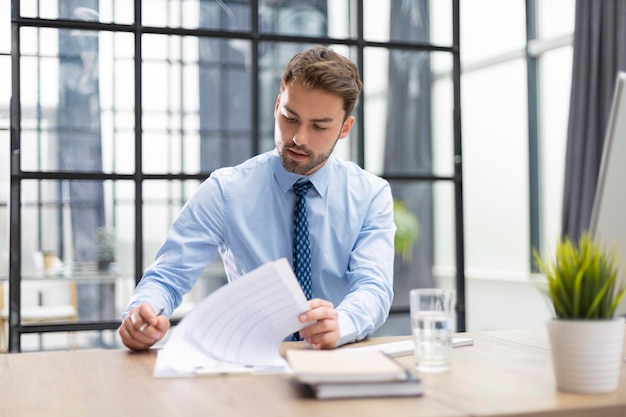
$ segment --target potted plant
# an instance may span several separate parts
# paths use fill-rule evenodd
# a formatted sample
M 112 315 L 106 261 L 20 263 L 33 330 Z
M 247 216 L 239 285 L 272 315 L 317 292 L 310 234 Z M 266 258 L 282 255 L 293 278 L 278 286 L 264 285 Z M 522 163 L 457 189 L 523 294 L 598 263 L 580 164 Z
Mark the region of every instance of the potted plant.
M 626 291 L 626 287 L 619 273 L 616 252 L 607 252 L 600 242 L 591 238 L 588 234 L 584 233 L 576 246 L 568 237 L 558 242 L 554 260 L 543 261 L 535 250 L 533 255 L 538 268 L 545 276 L 546 280 L 541 282 L 541 288 L 547 296 L 554 310 L 555 318 L 548 322 L 548 333 L 557 386 L 558 390 L 581 393 L 606 393 L 615 391 L 618 385 L 624 338 L 624 317 L 615 317 L 615 311 Z
M 116 241 L 115 229 L 106 227 L 100 227 L 95 230 L 96 250 L 97 248 L 96 257 L 98 266 L 98 270 L 106 271 L 110 269 L 111 264 L 116 260 L 116 249 L 115 245 Z
M 396 226 L 396 233 L 394 239 L 395 252 L 401 257 L 402 262 L 405 266 L 410 264 L 412 261 L 413 247 L 414 243 L 418 240 L 420 231 L 419 226 L 419 222 L 417 218 L 412 212 L 408 210 L 403 202 L 394 199 L 394 222 Z

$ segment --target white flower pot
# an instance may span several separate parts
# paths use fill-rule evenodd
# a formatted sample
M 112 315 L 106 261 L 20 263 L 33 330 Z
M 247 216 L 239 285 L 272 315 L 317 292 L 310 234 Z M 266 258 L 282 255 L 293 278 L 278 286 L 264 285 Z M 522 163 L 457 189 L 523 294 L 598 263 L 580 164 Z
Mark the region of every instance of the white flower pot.
M 562 391 L 591 394 L 608 393 L 617 390 L 620 370 L 624 366 L 623 351 L 625 324 L 623 316 L 610 320 L 569 320 L 555 319 L 548 322 L 548 331 L 557 388 Z

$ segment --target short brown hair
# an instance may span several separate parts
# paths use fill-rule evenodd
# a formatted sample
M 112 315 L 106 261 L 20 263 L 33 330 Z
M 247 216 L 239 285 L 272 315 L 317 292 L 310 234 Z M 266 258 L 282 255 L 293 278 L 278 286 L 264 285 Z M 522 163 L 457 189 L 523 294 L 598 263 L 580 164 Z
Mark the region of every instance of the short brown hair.
M 314 46 L 295 55 L 289 62 L 284 70 L 281 82 L 281 90 L 288 84 L 299 81 L 307 88 L 321 89 L 340 96 L 344 102 L 345 120 L 351 114 L 361 90 L 362 86 L 357 67 L 352 61 L 328 48 L 321 46 Z

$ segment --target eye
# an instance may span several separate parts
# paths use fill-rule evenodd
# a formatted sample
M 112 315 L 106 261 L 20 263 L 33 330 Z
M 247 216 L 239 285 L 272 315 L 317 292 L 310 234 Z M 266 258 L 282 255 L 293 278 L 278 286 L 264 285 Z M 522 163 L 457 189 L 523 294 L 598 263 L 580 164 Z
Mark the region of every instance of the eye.
M 327 127 L 320 126 L 318 125 L 314 125 L 314 128 L 319 131 L 322 131 L 327 130 Z
M 285 121 L 289 123 L 293 123 L 297 122 L 297 119 L 288 117 L 287 115 L 283 114 L 283 117 Z

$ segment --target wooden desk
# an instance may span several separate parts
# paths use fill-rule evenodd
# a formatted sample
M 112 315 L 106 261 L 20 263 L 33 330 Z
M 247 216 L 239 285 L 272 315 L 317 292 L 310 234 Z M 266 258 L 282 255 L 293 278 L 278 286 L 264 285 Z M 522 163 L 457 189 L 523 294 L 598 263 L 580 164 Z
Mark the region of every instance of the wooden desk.
M 466 334 L 475 339 L 475 346 L 454 349 L 453 370 L 447 373 L 423 375 L 424 396 L 415 398 L 394 398 L 320 401 L 306 396 L 290 375 L 198 377 L 192 378 L 156 379 L 151 376 L 156 352 L 131 353 L 125 350 L 95 350 L 9 354 L 0 355 L 0 416 L 42 416 L 151 416 L 203 416 L 228 417 L 251 416 L 275 417 L 390 416 L 479 416 L 626 417 L 626 370 L 623 364 L 619 390 L 609 395 L 576 395 L 556 391 L 545 330 L 533 331 L 503 331 Z M 371 339 L 364 344 L 401 340 L 406 337 Z M 407 366 L 412 366 L 412 355 L 397 359 Z M 286 347 L 297 347 L 302 344 L 286 344 Z

